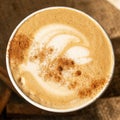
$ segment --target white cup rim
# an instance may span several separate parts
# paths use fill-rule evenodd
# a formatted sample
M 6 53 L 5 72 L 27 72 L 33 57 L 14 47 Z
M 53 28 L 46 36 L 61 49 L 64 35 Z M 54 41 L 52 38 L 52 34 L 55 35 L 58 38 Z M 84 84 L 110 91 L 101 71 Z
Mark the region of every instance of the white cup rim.
M 62 113 L 72 112 L 78 110 L 79 110 L 89 105 L 95 101 L 95 100 L 99 98 L 106 89 L 110 83 L 111 80 L 113 75 L 115 63 L 115 58 L 113 49 L 112 44 L 106 32 L 105 31 L 97 21 L 82 11 L 78 10 L 74 8 L 63 6 L 57 6 L 53 7 L 49 7 L 38 10 L 29 15 L 20 22 L 14 30 L 11 35 L 9 39 L 6 51 L 6 65 L 8 73 L 8 74 L 13 85 L 17 91 L 25 100 L 38 108 L 51 112 Z M 45 106 L 41 105 L 37 103 L 31 99 L 23 92 L 22 91 L 18 86 L 13 77 L 12 74 L 10 67 L 9 60 L 9 53 L 8 55 L 9 50 L 9 46 L 10 42 L 14 36 L 19 27 L 27 20 L 31 17 L 40 12 L 42 12 L 46 10 L 54 9 L 58 9 L 56 8 L 63 8 L 75 11 L 87 17 L 95 23 L 100 29 L 103 33 L 106 38 L 106 40 L 108 40 L 110 46 L 112 51 L 113 61 L 114 61 L 113 63 L 110 79 L 101 91 L 92 99 L 85 104 L 83 105 L 78 106 L 78 107 L 67 109 L 61 109 L 49 108 Z

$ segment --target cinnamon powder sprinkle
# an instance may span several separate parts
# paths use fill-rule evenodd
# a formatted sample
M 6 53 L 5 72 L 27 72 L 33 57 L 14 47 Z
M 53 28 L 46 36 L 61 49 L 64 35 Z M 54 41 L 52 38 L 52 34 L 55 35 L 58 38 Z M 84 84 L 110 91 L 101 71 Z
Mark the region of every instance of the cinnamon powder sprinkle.
M 59 57 L 54 60 L 47 63 L 49 64 L 46 66 L 40 67 L 45 68 L 41 71 L 40 76 L 44 78 L 45 81 L 53 81 L 59 83 L 63 85 L 67 85 L 68 89 L 73 90 L 73 89 L 77 89 L 78 91 L 78 95 L 80 98 L 84 98 L 89 97 L 93 95 L 105 85 L 106 79 L 104 79 L 92 80 L 92 81 L 88 87 L 84 87 L 84 86 L 81 88 L 79 88 L 80 83 L 79 78 L 76 78 L 76 80 L 72 82 L 71 80 L 68 84 L 68 82 L 67 79 L 64 78 L 63 75 L 64 71 L 71 69 L 75 69 L 76 65 L 74 61 L 71 59 L 63 57 Z M 51 48 L 46 48 L 48 49 L 44 49 L 37 54 L 37 56 L 33 56 L 36 58 L 41 60 L 40 61 L 46 60 L 47 59 L 47 55 L 51 54 L 53 51 L 53 49 Z M 70 74 L 74 75 L 72 76 L 75 77 L 75 76 L 78 77 L 82 75 L 81 70 L 77 69 L 79 70 L 77 70 Z M 89 76 L 86 77 L 89 78 Z M 42 72 L 43 71 L 45 72 Z
M 17 60 L 18 63 L 18 60 L 20 64 L 24 59 L 25 54 L 26 56 L 26 51 L 29 47 L 31 43 L 31 41 L 26 35 L 22 34 L 17 34 L 19 35 L 15 35 L 15 36 L 12 41 L 11 40 L 9 52 L 10 58 Z
M 62 71 L 63 73 L 65 69 L 66 70 L 73 69 L 75 65 L 74 61 L 70 59 L 61 57 L 56 58 L 53 62 L 48 63 L 48 66 L 45 66 L 44 71 L 43 69 L 44 73 L 45 74 L 41 73 L 40 72 L 40 77 L 41 75 L 44 79 L 45 80 L 50 80 L 56 82 L 58 82 L 62 84 L 64 83 L 65 85 L 65 80 L 63 76 Z
M 97 91 L 98 90 L 104 86 L 106 82 L 106 79 L 100 79 L 98 80 L 93 80 L 89 87 L 88 88 L 80 89 L 78 93 L 78 94 L 80 98 L 84 98 L 92 96 L 94 93 L 93 94 L 94 90 L 96 93 Z
M 43 62 L 46 58 L 48 55 L 52 54 L 54 50 L 52 49 L 54 48 L 49 47 L 51 48 L 45 48 L 47 47 L 44 48 L 36 54 L 29 59 L 32 61 L 33 61 L 37 59 L 39 59 L 40 62 Z
M 42 62 L 43 62 L 48 55 L 51 54 L 52 54 L 53 50 L 53 48 L 49 47 L 51 48 L 42 48 L 44 49 L 40 51 L 37 56 L 38 56 L 38 57 L 41 63 Z
M 75 73 L 75 76 L 80 76 L 81 75 L 81 71 L 79 70 L 78 69 Z
M 69 89 L 72 90 L 70 89 L 75 89 L 77 87 L 78 83 L 75 81 L 73 82 L 71 82 L 68 86 Z
M 73 60 L 66 58 L 59 58 L 57 59 L 57 63 L 60 67 L 61 65 L 62 71 L 64 69 L 68 69 L 72 67 L 73 68 L 75 64 Z

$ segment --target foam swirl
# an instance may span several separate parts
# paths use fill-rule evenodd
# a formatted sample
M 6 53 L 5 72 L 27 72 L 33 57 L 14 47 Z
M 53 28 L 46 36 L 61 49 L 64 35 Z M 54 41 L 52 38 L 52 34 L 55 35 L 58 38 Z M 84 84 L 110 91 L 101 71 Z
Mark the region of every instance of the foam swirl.
M 36 33 L 35 33 L 33 42 L 29 50 L 28 60 L 27 64 L 22 64 L 20 68 L 24 70 L 34 74 L 35 79 L 37 80 L 39 84 L 44 90 L 49 91 L 49 94 L 59 95 L 64 96 L 74 94 L 69 88 L 71 88 L 71 79 L 72 81 L 77 77 L 72 74 L 74 74 L 78 76 L 82 73 L 78 70 L 77 66 L 81 65 L 86 64 L 92 61 L 92 59 L 90 56 L 89 47 L 89 43 L 86 37 L 80 32 L 76 29 L 72 27 L 66 25 L 60 24 L 51 24 L 39 29 Z M 55 89 L 57 90 L 55 92 L 54 88 Z
M 84 35 L 76 29 L 67 25 L 59 24 L 52 24 L 44 27 L 37 31 L 37 33 L 35 35 L 35 42 L 36 40 L 39 45 L 39 48 L 43 49 L 43 48 L 47 47 L 45 48 L 51 47 L 55 49 L 55 52 L 53 52 L 52 57 L 52 59 L 55 59 L 57 56 L 64 55 L 74 60 L 76 63 L 81 64 L 89 63 L 89 62 L 93 59 L 89 57 L 89 48 L 88 50 L 89 45 L 88 41 Z

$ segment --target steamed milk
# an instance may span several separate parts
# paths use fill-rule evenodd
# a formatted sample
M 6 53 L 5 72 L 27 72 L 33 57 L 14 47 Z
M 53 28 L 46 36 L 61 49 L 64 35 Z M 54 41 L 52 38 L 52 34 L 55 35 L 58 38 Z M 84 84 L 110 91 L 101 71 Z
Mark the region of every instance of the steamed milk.
M 86 104 L 98 94 L 108 82 L 111 75 L 112 68 L 113 62 L 112 49 L 108 40 L 108 39 L 98 26 L 89 18 L 83 14 L 73 10 L 65 8 L 55 8 L 53 9 L 48 9 L 44 11 L 39 12 L 35 14 L 25 21 L 20 27 L 15 34 L 10 44 L 9 54 L 10 58 L 10 63 L 12 74 L 17 84 L 24 93 L 30 98 L 34 101 L 40 104 L 51 108 L 64 109 L 72 108 Z

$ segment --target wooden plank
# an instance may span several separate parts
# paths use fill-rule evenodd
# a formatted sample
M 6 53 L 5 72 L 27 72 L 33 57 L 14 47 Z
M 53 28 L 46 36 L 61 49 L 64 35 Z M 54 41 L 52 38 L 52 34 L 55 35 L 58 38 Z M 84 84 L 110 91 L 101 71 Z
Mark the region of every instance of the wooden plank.
M 4 89 L 3 87 L 0 93 L 0 114 L 1 114 L 3 110 L 6 106 L 11 94 L 11 93 L 10 89 L 5 86 L 4 85 Z
M 0 66 L 0 83 L 1 81 L 0 85 L 2 86 L 0 90 L 0 112 L 1 114 L 6 105 L 12 93 L 12 91 L 11 91 L 12 89 L 15 93 L 17 91 L 14 89 L 12 84 L 9 79 L 7 72 L 4 68 Z M 3 82 L 6 84 L 1 83 Z
M 103 99 L 100 101 L 98 101 L 97 106 L 97 113 L 99 114 L 99 118 L 101 118 L 105 120 L 120 120 L 120 97 L 116 97 L 115 99 L 114 97 L 112 98 Z
M 7 86 L 2 83 L 0 85 L 2 86 L 0 90 L 0 112 L 1 114 L 6 105 L 11 95 L 11 91 Z M 8 78 L 7 73 L 1 66 L 0 68 L 0 81 L 4 80 L 2 79 L 8 80 L 4 78 Z M 5 82 L 9 83 L 9 81 L 7 81 Z
M 18 117 L 20 118 L 22 114 L 22 117 L 30 116 L 35 117 L 35 116 L 40 118 L 41 117 L 46 116 L 50 116 L 54 117 L 56 116 L 63 117 L 63 116 L 71 119 L 72 117 L 72 119 L 76 118 L 82 120 L 83 118 L 85 119 L 89 119 L 93 117 L 97 118 L 96 119 L 96 120 L 100 119 L 109 120 L 107 119 L 112 120 L 119 120 L 120 116 L 120 108 L 119 110 L 120 104 L 120 97 L 115 97 L 111 98 L 99 99 L 91 105 L 81 110 L 74 112 L 63 114 L 58 114 L 57 112 L 57 114 L 44 111 L 34 107 L 34 106 L 31 105 L 27 103 L 22 104 L 20 103 L 12 103 L 12 102 L 7 105 L 7 110 L 6 108 L 7 113 L 7 117 Z
M 114 73 L 110 84 L 105 92 L 102 96 L 103 97 L 107 97 L 108 98 L 109 97 L 120 96 L 120 38 L 116 38 L 112 40 L 113 47 L 115 56 L 115 64 Z
M 10 90 L 13 90 L 15 93 L 16 91 L 13 86 L 10 80 L 6 70 L 2 67 L 0 65 L 0 77 L 1 81 L 5 83 L 10 89 L 8 90 L 12 89 Z

